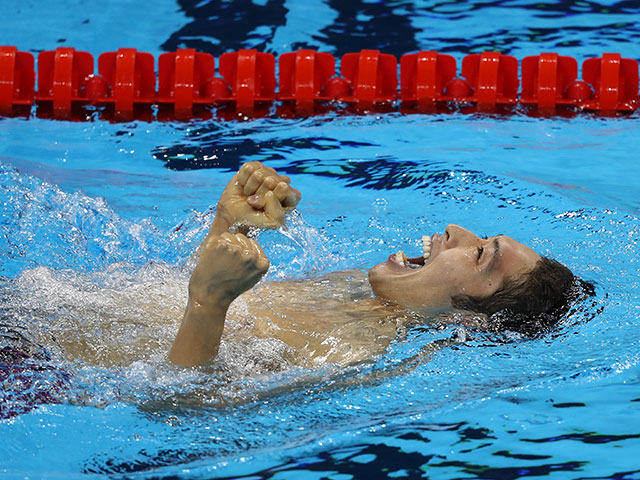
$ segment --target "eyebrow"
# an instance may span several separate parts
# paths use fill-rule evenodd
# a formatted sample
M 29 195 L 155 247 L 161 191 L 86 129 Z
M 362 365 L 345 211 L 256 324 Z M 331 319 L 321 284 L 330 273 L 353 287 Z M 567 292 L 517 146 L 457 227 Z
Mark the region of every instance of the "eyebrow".
M 495 269 L 499 260 L 500 256 L 500 252 L 501 250 L 499 241 L 498 237 L 495 237 L 492 242 L 493 250 L 493 255 L 487 268 L 491 271 Z

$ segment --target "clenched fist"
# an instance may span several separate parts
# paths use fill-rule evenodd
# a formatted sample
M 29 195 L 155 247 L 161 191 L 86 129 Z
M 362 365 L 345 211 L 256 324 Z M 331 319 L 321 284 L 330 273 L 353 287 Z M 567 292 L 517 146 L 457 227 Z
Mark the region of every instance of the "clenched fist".
M 290 180 L 287 176 L 278 174 L 274 169 L 266 167 L 259 162 L 250 162 L 243 165 L 240 170 L 236 173 L 223 192 L 218 205 L 216 220 L 212 233 L 220 233 L 235 224 L 245 227 L 253 227 L 274 229 L 283 225 L 285 220 L 285 213 L 293 209 L 300 202 L 301 195 L 299 191 L 290 186 Z
M 269 261 L 258 243 L 242 234 L 233 234 L 226 232 L 220 235 L 212 235 L 204 241 L 198 263 L 192 274 L 189 284 L 189 292 L 190 298 L 203 305 L 229 305 L 235 298 L 255 285 L 269 268 Z

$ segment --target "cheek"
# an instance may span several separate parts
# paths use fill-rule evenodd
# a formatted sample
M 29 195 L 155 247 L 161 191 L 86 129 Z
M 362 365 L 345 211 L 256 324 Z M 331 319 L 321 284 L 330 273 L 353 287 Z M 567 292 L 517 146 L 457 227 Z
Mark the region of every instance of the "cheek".
M 458 294 L 463 294 L 475 297 L 485 297 L 491 294 L 497 290 L 498 283 L 492 278 L 481 274 L 475 271 L 474 273 L 465 275 L 460 278 L 458 285 Z
M 431 276 L 437 275 L 439 278 L 453 280 L 460 282 L 475 273 L 472 260 L 470 256 L 465 254 L 454 254 L 453 252 L 450 254 L 444 254 L 439 256 L 431 267 Z
M 455 255 L 442 256 L 434 266 L 432 276 L 440 284 L 447 285 L 450 295 L 461 294 L 473 295 L 484 282 L 476 267 L 474 258 L 469 254 L 459 254 Z

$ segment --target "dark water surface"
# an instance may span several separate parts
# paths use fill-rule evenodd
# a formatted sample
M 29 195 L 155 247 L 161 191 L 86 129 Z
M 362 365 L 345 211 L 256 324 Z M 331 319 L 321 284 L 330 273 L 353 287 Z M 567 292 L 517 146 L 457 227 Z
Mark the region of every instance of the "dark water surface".
M 186 123 L 82 123 L 0 118 L 0 454 L 0 477 L 13 478 L 416 478 L 516 479 L 526 477 L 640 479 L 640 376 L 639 189 L 640 180 L 638 116 L 603 119 L 585 115 L 569 118 L 463 115 L 403 115 L 395 113 L 357 116 L 330 114 L 307 119 L 266 118 L 241 122 L 197 121 Z M 417 325 L 370 362 L 343 368 L 302 369 L 288 366 L 280 344 L 252 339 L 225 341 L 219 358 L 206 368 L 176 369 L 164 358 L 184 307 L 192 253 L 211 222 L 217 197 L 234 171 L 249 160 L 260 160 L 290 175 L 304 197 L 288 229 L 259 235 L 272 264 L 266 280 L 293 279 L 346 268 L 367 268 L 399 249 L 418 251 L 420 235 L 441 232 L 450 221 L 487 235 L 503 232 L 564 263 L 595 285 L 595 296 L 573 308 L 557 329 L 537 338 L 466 331 L 466 338 L 418 363 L 419 351 L 433 342 L 461 338 L 458 328 Z M 279 54 L 299 48 L 314 48 L 338 56 L 365 48 L 399 55 L 429 48 L 453 54 L 459 63 L 465 54 L 494 49 L 520 58 L 550 50 L 582 60 L 612 51 L 637 60 L 639 40 L 638 2 L 457 2 L 282 1 L 66 2 L 23 2 L 8 6 L 0 43 L 35 52 L 68 45 L 97 54 L 129 45 L 155 54 L 189 46 L 216 55 L 246 47 Z M 64 354 L 71 336 L 93 361 L 81 361 Z M 268 370 L 269 361 L 283 364 L 280 372 Z M 129 360 L 109 363 L 113 351 Z

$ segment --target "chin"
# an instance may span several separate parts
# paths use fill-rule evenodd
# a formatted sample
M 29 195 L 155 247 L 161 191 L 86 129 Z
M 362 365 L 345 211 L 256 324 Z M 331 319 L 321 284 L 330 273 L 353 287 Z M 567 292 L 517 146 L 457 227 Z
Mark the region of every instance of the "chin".
M 392 302 L 403 308 L 416 312 L 422 315 L 431 315 L 449 312 L 453 310 L 450 301 L 450 296 L 444 292 L 432 291 L 416 294 L 425 287 L 423 281 L 418 285 L 414 283 L 417 279 L 405 269 L 389 261 L 377 264 L 368 271 L 368 280 L 375 296 L 380 299 Z
M 388 295 L 385 294 L 385 285 L 384 278 L 385 262 L 384 262 L 374 266 L 374 267 L 369 270 L 368 275 L 368 280 L 375 296 L 379 298 L 390 299 Z
M 374 291 L 375 294 L 376 292 L 376 286 L 378 282 L 379 276 L 379 270 L 382 264 L 378 264 L 368 270 L 368 280 L 371 286 Z
M 388 262 L 383 262 L 370 269 L 368 273 L 368 280 L 375 296 L 380 299 L 392 302 L 404 308 L 412 308 L 410 304 L 414 304 L 403 295 L 403 288 L 398 283 L 398 272 L 396 272 L 393 265 L 389 265 Z

